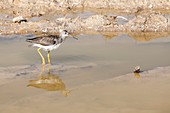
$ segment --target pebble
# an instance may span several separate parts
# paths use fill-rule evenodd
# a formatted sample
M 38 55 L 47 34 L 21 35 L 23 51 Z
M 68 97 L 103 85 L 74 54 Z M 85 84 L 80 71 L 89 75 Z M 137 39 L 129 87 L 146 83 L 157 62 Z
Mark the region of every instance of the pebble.
M 141 66 L 137 66 L 135 67 L 133 72 L 136 73 L 140 73 L 141 72 L 140 67 Z

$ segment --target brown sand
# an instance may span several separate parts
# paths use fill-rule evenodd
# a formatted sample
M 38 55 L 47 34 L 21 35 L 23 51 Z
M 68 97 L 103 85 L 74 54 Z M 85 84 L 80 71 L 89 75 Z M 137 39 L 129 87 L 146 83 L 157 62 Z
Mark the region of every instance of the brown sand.
M 153 70 L 144 72 L 139 75 L 138 74 L 134 75 L 133 73 L 106 80 L 103 80 L 88 84 L 76 86 L 69 86 L 70 93 L 66 98 L 58 91 L 47 92 L 47 91 L 34 88 L 30 87 L 25 87 L 28 82 L 28 78 L 22 77 L 18 79 L 13 79 L 12 81 L 0 86 L 0 91 L 1 89 L 0 96 L 0 109 L 1 113 L 48 113 L 46 112 L 53 113 L 57 112 L 62 113 L 169 113 L 170 111 L 169 104 L 170 106 L 170 82 L 169 84 L 170 76 L 170 67 L 166 67 L 162 68 L 157 68 Z

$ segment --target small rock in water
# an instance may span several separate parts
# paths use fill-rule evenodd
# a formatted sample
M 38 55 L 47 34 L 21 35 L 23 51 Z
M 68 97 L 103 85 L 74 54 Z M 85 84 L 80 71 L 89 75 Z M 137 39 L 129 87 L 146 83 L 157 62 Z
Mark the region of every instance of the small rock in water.
M 9 15 L 5 15 L 5 18 L 9 18 Z
M 27 19 L 22 17 L 23 16 L 19 16 L 12 19 L 14 20 L 11 20 L 15 23 L 27 22 Z
M 133 72 L 136 73 L 140 73 L 141 72 L 140 67 L 141 66 L 137 66 L 135 67 Z

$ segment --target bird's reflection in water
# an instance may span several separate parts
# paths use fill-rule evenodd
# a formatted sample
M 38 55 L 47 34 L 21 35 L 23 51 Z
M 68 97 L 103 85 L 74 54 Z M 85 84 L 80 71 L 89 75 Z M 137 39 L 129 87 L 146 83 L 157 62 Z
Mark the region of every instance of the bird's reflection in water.
M 142 76 L 138 73 L 134 73 L 134 77 L 136 78 L 140 78 Z
M 42 66 L 41 70 L 38 76 L 38 79 L 34 80 L 30 80 L 28 86 L 34 87 L 37 88 L 44 89 L 48 91 L 60 91 L 63 96 L 68 96 L 70 91 L 66 90 L 66 88 L 64 82 L 55 74 L 50 73 L 50 65 L 48 65 L 48 71 L 47 73 L 43 72 L 45 71 L 45 66 Z

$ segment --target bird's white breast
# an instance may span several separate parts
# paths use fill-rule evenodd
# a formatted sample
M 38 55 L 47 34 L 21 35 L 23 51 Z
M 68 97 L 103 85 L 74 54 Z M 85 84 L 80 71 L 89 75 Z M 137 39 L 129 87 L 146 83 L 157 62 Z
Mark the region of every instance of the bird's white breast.
M 46 51 L 50 51 L 56 49 L 60 46 L 60 44 L 54 45 L 45 46 L 38 44 L 33 44 L 34 47 L 38 47 L 41 48 Z

